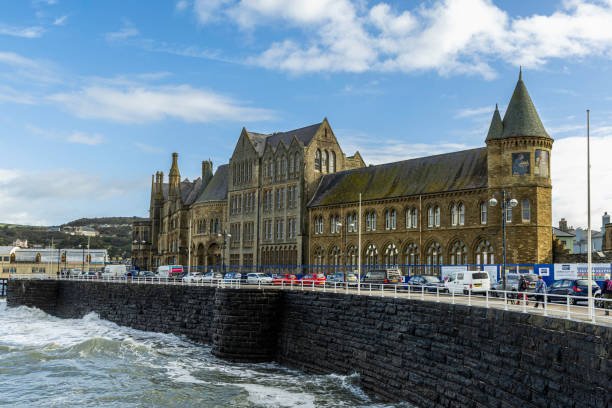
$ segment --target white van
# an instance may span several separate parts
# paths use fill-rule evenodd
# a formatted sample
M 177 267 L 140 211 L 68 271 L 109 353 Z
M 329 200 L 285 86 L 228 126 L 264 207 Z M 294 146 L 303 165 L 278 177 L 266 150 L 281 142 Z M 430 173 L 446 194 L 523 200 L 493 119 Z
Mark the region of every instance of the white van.
M 183 273 L 183 265 L 163 265 L 158 267 L 156 273 L 157 277 L 162 278 L 175 278 L 182 277 Z
M 122 277 L 126 274 L 128 270 L 126 265 L 120 265 L 122 264 L 118 265 L 106 265 L 103 270 L 101 276 L 103 278 L 118 278 Z
M 467 294 L 471 289 L 471 293 L 485 293 L 491 289 L 491 282 L 488 273 L 483 271 L 467 271 L 463 272 L 456 272 L 452 274 L 448 280 L 444 283 L 444 287 L 451 293 L 456 293 Z

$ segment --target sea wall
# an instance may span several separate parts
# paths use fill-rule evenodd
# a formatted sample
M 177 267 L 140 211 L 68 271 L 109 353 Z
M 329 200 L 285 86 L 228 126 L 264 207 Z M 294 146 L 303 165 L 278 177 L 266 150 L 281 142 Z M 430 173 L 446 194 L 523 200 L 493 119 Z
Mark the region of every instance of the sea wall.
M 611 407 L 612 361 L 612 328 L 530 314 L 433 302 L 304 291 L 211 288 L 207 287 L 59 281 L 10 281 L 7 300 L 9 306 L 25 305 L 42 307 L 50 313 L 63 317 L 79 317 L 91 311 L 99 313 L 102 318 L 137 329 L 175 333 L 199 342 L 212 344 L 214 354 L 220 357 L 240 361 L 268 361 L 273 359 L 284 365 L 314 373 L 359 374 L 362 388 L 387 401 L 408 401 L 419 407 Z

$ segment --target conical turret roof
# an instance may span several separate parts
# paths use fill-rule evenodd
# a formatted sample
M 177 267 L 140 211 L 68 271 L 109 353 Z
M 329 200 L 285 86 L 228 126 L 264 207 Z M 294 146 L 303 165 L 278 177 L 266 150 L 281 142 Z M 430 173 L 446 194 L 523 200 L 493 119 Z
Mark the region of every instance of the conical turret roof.
M 486 138 L 487 142 L 489 140 L 498 139 L 502 138 L 504 129 L 502 121 L 497 104 L 496 105 L 495 110 L 493 115 L 488 133 Z
M 545 129 L 541 121 L 524 83 L 522 79 L 522 72 L 520 72 L 518 81 L 503 119 L 503 131 L 502 138 L 526 136 L 545 137 L 550 138 Z

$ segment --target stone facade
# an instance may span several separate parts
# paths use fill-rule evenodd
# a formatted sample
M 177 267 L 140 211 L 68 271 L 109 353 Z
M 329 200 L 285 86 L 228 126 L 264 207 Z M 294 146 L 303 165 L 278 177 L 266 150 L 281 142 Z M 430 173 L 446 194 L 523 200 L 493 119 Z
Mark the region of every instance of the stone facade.
M 212 162 L 203 162 L 202 179 L 181 182 L 175 153 L 168 185 L 163 180 L 163 173 L 157 172 L 152 187 L 150 214 L 150 243 L 134 245 L 133 259 L 154 266 L 162 264 L 189 264 L 206 268 L 224 263 L 233 266 L 265 265 L 297 272 L 299 265 L 350 265 L 353 269 L 360 261 L 362 265 L 420 265 L 418 270 L 437 272 L 435 268 L 421 265 L 503 263 L 502 202 L 509 203 L 506 218 L 506 264 L 548 263 L 552 261 L 552 230 L 550 162 L 553 140 L 545 130 L 520 76 L 503 120 L 495 108 L 485 147 L 375 166 L 366 167 L 359 153 L 349 157 L 343 152 L 327 120 L 317 124 L 286 132 L 263 134 L 242 130 L 228 164 L 221 166 L 212 176 Z M 146 234 L 147 223 L 134 225 L 139 234 Z M 361 226 L 362 244 L 358 250 L 358 231 Z M 361 217 L 358 206 L 360 192 L 362 196 Z M 497 206 L 488 205 L 494 197 Z
M 520 77 L 503 121 L 496 108 L 484 148 L 381 165 L 324 177 L 309 206 L 311 221 L 309 263 L 313 265 L 350 265 L 351 270 L 357 267 L 358 228 L 361 223 L 361 265 L 367 265 L 420 265 L 502 263 L 502 194 L 508 204 L 513 198 L 517 205 L 509 208 L 506 218 L 506 264 L 548 263 L 552 261 L 552 229 L 550 159 L 553 141 L 543 128 L 523 82 Z M 420 266 L 419 271 L 438 273 L 436 268 Z M 361 218 L 358 207 L 359 193 L 362 193 Z M 490 206 L 490 198 L 496 198 L 497 206 Z

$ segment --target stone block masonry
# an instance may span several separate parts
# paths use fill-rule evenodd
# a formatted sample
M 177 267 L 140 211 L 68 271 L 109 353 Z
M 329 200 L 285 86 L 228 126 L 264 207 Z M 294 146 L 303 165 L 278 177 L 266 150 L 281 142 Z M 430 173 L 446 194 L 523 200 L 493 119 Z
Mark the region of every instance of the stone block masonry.
M 359 374 L 362 388 L 366 391 L 388 401 L 407 401 L 419 407 L 547 407 L 612 407 L 612 328 L 530 314 L 415 300 L 373 297 L 305 291 L 287 291 L 264 289 L 226 289 L 207 287 L 64 281 L 9 281 L 8 306 L 24 305 L 35 306 L 61 317 L 80 317 L 92 311 L 111 321 L 137 329 L 175 333 L 201 343 L 212 344 L 212 351 L 217 357 L 238 361 L 277 361 L 281 364 L 313 373 Z

